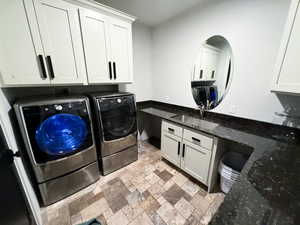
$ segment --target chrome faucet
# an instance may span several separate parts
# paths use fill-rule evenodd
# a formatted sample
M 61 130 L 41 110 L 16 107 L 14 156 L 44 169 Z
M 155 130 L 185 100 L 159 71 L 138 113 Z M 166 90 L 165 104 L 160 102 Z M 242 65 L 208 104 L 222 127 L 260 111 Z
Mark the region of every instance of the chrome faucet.
M 200 116 L 200 118 L 203 118 L 204 116 L 205 111 L 210 110 L 214 102 L 212 101 L 207 100 L 206 104 L 201 103 L 200 106 L 199 104 L 197 110 L 199 110 Z
M 202 105 L 198 105 L 198 109 L 200 114 L 200 118 L 203 118 L 204 117 L 204 113 L 206 109 L 204 108 L 206 108 L 205 105 L 201 104 Z

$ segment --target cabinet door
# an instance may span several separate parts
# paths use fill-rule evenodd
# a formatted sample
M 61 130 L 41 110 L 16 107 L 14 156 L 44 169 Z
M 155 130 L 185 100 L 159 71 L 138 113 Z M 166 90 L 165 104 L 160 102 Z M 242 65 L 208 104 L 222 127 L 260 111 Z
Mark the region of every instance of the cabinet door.
M 202 66 L 201 62 L 202 64 L 201 58 L 202 60 L 202 52 L 200 49 L 200 52 L 197 57 L 195 61 L 195 63 L 193 69 L 193 81 L 195 81 L 202 80 L 203 78 L 203 70 Z
M 31 0 L 26 0 L 22 1 L 18 0 L 0 0 L 0 25 L 1 29 L 0 42 L 0 73 L 3 86 L 25 86 L 34 85 L 49 84 L 49 80 L 46 73 L 44 65 L 44 54 L 42 45 L 38 30 L 38 26 L 34 10 L 33 4 Z
M 180 166 L 180 160 L 181 142 L 181 138 L 178 137 L 174 135 L 169 134 L 165 132 L 162 132 L 162 140 L 161 146 L 162 156 L 172 163 L 178 166 Z
M 111 52 L 113 64 L 113 74 L 114 80 L 119 83 L 124 82 L 132 82 L 132 37 L 131 24 L 120 20 L 114 19 L 110 19 L 110 42 Z
M 281 50 L 278 61 L 276 71 L 276 77 L 274 82 L 273 89 L 275 91 L 300 94 L 300 68 L 298 60 L 299 56 L 300 48 L 300 41 L 299 43 L 300 35 L 300 21 L 299 0 L 293 0 L 291 6 L 290 13 L 282 45 Z
M 211 153 L 210 151 L 203 148 L 194 144 L 184 141 L 183 144 L 182 156 L 181 161 L 181 168 L 189 174 L 199 180 L 205 184 L 207 184 L 209 169 L 211 158 Z
M 80 10 L 80 20 L 81 24 L 84 47 L 85 57 L 87 69 L 88 81 L 90 83 L 110 83 L 112 80 L 112 68 L 108 67 L 113 65 L 109 64 L 109 55 L 108 28 L 107 17 L 99 13 L 93 11 L 85 10 Z
M 204 71 L 204 80 L 214 80 L 215 78 L 216 71 L 220 55 L 218 54 L 220 54 L 218 50 L 209 48 L 205 48 L 204 50 L 203 59 L 203 64 L 202 64 Z
M 78 9 L 76 6 L 61 0 L 34 0 L 40 30 L 44 48 L 45 50 L 48 68 L 52 84 L 73 84 L 83 83 L 86 77 L 84 65 L 83 50 L 81 40 L 80 25 L 78 15 Z

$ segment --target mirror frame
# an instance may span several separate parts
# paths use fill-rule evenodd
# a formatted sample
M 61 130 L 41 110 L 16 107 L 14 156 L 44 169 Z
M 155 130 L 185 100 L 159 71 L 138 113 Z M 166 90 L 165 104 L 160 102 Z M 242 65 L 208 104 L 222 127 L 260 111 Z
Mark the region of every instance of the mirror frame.
M 230 78 L 228 84 L 228 89 L 227 87 L 224 93 L 214 108 L 210 109 L 204 109 L 207 110 L 212 110 L 218 107 L 220 104 L 224 99 L 228 93 L 232 85 L 232 83 L 235 71 L 235 59 L 233 51 L 233 48 L 230 41 L 223 35 L 219 34 L 214 34 L 216 35 L 207 35 L 206 34 L 207 38 L 203 38 L 201 42 L 201 47 L 198 48 L 196 55 L 193 59 L 197 58 L 204 42 L 205 44 L 207 41 L 208 40 L 214 37 L 220 37 L 227 41 L 228 45 L 229 44 L 231 52 L 231 67 Z M 193 63 L 190 68 L 191 68 L 191 72 L 189 73 L 191 74 L 190 79 L 191 84 L 193 81 L 194 70 L 195 60 L 193 62 Z M 197 107 L 199 107 L 196 102 L 192 93 L 192 97 Z

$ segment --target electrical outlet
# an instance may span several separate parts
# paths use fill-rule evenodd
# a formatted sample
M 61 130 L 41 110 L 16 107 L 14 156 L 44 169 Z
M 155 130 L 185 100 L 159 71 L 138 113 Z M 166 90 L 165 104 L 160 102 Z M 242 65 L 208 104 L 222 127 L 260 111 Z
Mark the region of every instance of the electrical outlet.
M 273 116 L 272 123 L 279 124 L 281 125 L 284 121 L 284 118 L 279 116 Z
M 237 109 L 236 105 L 232 105 L 230 108 L 230 113 L 232 114 L 236 114 Z

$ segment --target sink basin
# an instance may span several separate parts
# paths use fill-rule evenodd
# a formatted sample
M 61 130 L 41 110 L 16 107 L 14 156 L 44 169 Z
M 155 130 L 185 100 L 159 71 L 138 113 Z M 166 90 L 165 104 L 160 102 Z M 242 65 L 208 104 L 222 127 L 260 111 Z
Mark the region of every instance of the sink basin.
M 206 120 L 191 116 L 182 114 L 177 114 L 179 115 L 171 116 L 172 119 L 176 120 L 181 123 L 183 123 L 187 125 L 191 125 L 194 127 L 198 127 L 199 129 L 214 130 L 220 124 L 210 121 L 206 121 Z
M 177 114 L 179 115 L 172 116 L 171 118 L 178 121 L 179 122 L 184 124 L 189 125 L 193 127 L 197 127 L 197 129 L 203 130 L 207 130 L 211 131 L 215 129 L 220 124 L 215 123 L 211 121 L 207 121 L 199 118 L 187 115 L 181 114 Z
M 200 120 L 194 117 L 186 115 L 177 115 L 170 117 L 172 118 L 183 123 L 187 123 L 192 122 L 196 120 L 200 121 Z

